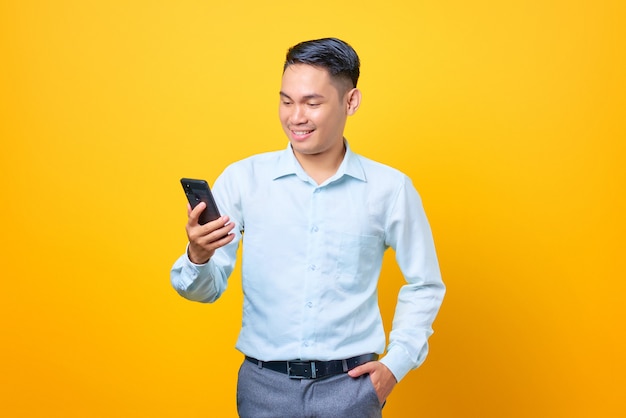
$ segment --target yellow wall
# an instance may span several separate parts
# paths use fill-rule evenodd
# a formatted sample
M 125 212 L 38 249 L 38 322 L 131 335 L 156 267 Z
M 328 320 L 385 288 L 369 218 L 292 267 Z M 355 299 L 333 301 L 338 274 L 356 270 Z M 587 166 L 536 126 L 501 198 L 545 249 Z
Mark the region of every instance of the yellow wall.
M 177 179 L 184 176 L 207 178 L 211 183 L 227 163 L 251 154 L 286 146 L 276 115 L 281 69 L 285 49 L 301 40 L 336 35 L 350 42 L 361 54 L 363 102 L 360 111 L 350 120 L 347 135 L 354 150 L 409 173 L 421 193 L 433 227 L 448 294 L 437 320 L 428 361 L 398 386 L 385 409 L 387 417 L 616 417 L 625 415 L 626 372 L 624 335 L 625 245 L 625 15 L 622 1 L 388 1 L 379 3 L 356 1 L 277 2 L 241 1 L 6 1 L 0 2 L 1 271 L 0 310 L 0 415 L 14 417 L 235 417 L 235 376 L 242 357 L 233 348 L 240 320 L 241 290 L 237 275 L 220 303 L 209 306 L 184 301 L 169 287 L 169 267 L 184 248 L 185 201 Z M 386 262 L 380 299 L 388 325 L 401 278 L 389 255 Z

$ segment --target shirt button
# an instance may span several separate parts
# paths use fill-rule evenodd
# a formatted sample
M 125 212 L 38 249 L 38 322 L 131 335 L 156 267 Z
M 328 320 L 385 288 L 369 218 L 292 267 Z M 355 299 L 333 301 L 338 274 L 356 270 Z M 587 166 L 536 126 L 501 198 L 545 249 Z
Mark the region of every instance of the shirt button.
M 313 304 L 312 302 L 309 302 L 305 305 L 309 308 L 312 308 Z
M 318 228 L 317 226 L 313 226 L 311 229 L 312 232 L 318 232 Z
M 317 266 L 313 264 L 314 265 L 310 265 L 309 268 L 311 271 L 315 271 L 317 268 Z

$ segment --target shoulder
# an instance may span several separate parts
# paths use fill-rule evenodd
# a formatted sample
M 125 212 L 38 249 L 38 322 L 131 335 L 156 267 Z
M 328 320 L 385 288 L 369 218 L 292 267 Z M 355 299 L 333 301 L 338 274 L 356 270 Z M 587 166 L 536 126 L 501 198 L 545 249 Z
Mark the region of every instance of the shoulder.
M 412 180 L 408 175 L 396 168 L 383 163 L 361 155 L 354 154 L 362 170 L 364 178 L 364 184 L 367 189 L 369 194 L 374 198 L 382 201 L 395 202 L 401 199 L 421 200 L 419 193 L 414 185 Z
M 390 182 L 394 184 L 403 183 L 410 180 L 407 175 L 398 169 L 383 163 L 364 156 L 359 154 L 353 154 L 360 164 L 368 181 L 372 181 L 379 180 L 385 182 Z
M 222 175 L 231 175 L 244 172 L 248 172 L 258 170 L 267 170 L 275 166 L 281 158 L 283 151 L 270 151 L 262 153 L 255 154 L 232 163 L 226 167 Z

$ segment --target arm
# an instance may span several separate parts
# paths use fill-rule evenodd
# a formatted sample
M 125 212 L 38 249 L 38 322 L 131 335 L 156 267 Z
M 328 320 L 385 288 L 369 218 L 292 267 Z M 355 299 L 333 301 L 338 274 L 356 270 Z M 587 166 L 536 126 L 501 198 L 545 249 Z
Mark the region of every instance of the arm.
M 387 353 L 381 361 L 393 374 L 398 382 L 409 372 L 422 364 L 428 352 L 428 339 L 433 332 L 432 325 L 439 310 L 445 291 L 445 287 L 442 281 L 430 227 L 422 206 L 420 197 L 408 178 L 406 177 L 389 214 L 387 228 L 387 243 L 396 251 L 396 260 L 407 283 L 400 290 L 396 307 Z
M 235 225 L 227 216 L 223 216 L 216 220 L 203 225 L 198 224 L 198 218 L 205 207 L 204 203 L 200 203 L 193 211 L 188 205 L 188 221 L 186 227 L 189 242 L 186 253 L 177 260 L 171 270 L 170 275 L 171 282 L 176 291 L 182 296 L 188 299 L 201 302 L 213 302 L 222 294 L 226 287 L 228 277 L 232 271 L 235 261 L 236 245 L 229 250 L 224 249 L 216 255 L 216 250 L 225 246 L 235 240 L 235 235 L 232 231 Z
M 419 366 L 425 359 L 428 350 L 427 339 L 433 332 L 431 327 L 444 296 L 445 288 L 441 278 L 431 233 L 419 196 L 407 177 L 398 193 L 393 207 L 390 211 L 386 228 L 387 244 L 396 251 L 396 260 L 407 282 L 400 290 L 387 353 L 381 361 L 372 361 L 352 369 L 349 374 L 352 378 L 368 373 L 381 404 L 385 401 L 395 386 L 410 370 Z

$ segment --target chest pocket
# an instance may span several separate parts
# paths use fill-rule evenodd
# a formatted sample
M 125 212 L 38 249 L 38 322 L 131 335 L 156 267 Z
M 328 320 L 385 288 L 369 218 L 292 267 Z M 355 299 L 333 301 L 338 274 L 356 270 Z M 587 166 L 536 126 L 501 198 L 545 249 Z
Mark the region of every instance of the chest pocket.
M 339 237 L 339 245 L 336 246 L 337 250 L 336 257 L 336 284 L 340 289 L 349 291 L 363 289 L 370 285 L 373 280 L 377 279 L 377 272 L 380 266 L 384 250 L 382 239 L 376 236 L 366 235 L 355 235 L 342 233 Z

